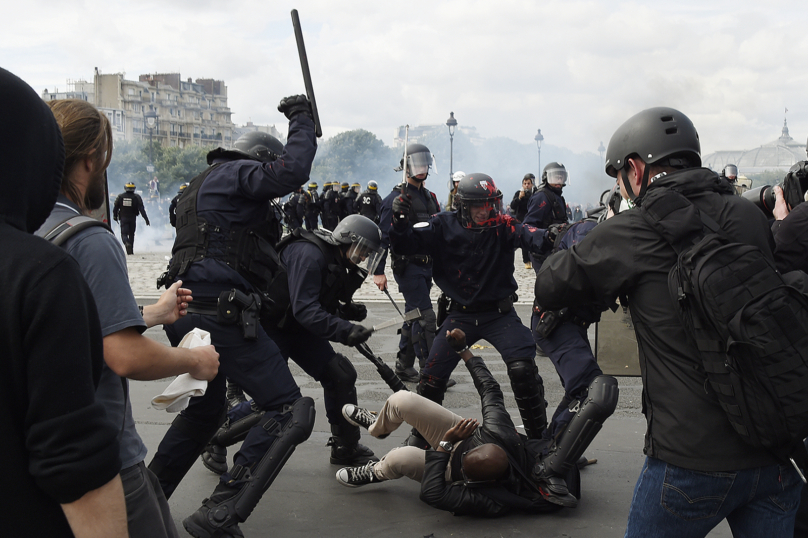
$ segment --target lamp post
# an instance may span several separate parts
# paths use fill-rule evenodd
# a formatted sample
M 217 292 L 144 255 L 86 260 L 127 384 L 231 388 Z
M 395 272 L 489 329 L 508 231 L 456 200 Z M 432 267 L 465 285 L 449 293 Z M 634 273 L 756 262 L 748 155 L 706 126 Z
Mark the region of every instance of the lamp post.
M 606 149 L 603 145 L 602 141 L 601 141 L 598 148 L 598 151 L 600 155 L 601 161 L 601 170 L 603 170 L 603 154 L 606 150 Z
M 144 112 L 144 121 L 147 126 L 149 130 L 150 135 L 149 142 L 149 164 L 147 168 L 147 172 L 152 173 L 154 172 L 152 150 L 152 141 L 153 131 L 156 125 L 159 125 L 158 120 L 158 115 L 154 109 L 150 109 L 150 112 Z
M 536 141 L 538 154 L 538 172 L 537 177 L 540 178 L 542 174 L 541 167 L 541 145 L 544 138 L 541 133 L 541 129 L 538 129 L 534 139 Z
M 454 117 L 454 113 L 450 111 L 450 116 L 446 123 L 449 131 L 450 137 L 450 172 L 448 186 L 450 191 L 452 191 L 453 187 L 452 181 L 453 177 L 453 137 L 457 123 L 456 119 Z

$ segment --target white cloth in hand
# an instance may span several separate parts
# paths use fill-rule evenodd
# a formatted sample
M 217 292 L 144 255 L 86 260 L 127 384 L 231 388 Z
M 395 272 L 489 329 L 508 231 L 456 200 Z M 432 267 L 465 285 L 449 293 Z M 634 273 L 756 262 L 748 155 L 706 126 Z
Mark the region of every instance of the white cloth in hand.
M 178 376 L 162 393 L 152 399 L 152 406 L 156 409 L 174 413 L 180 412 L 188 406 L 190 398 L 204 395 L 207 388 L 207 381 L 193 378 L 190 374 L 186 373 Z M 178 347 L 190 349 L 199 346 L 211 344 L 210 333 L 199 328 L 195 328 L 184 336 Z

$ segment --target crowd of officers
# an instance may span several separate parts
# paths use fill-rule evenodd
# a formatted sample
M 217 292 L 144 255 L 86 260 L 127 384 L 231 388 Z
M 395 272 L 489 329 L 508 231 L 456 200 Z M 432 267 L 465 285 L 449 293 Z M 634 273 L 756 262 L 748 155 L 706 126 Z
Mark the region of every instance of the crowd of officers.
M 608 146 L 606 172 L 618 180 L 604 205 L 570 226 L 562 192 L 570 176 L 562 163 L 547 164 L 536 187 L 527 175 L 511 204 L 512 215 L 503 210 L 503 195 L 490 175 L 474 173 L 459 175 L 448 208 L 425 186 L 434 157 L 425 145 L 409 144 L 398 166 L 403 181 L 382 199 L 373 180 L 362 193 L 360 184 L 307 182 L 317 146 L 311 105 L 304 95 L 283 98 L 277 109 L 290 120 L 286 145 L 264 132 L 247 133 L 231 149 L 217 148 L 207 155 L 208 168 L 179 191 L 170 214 L 177 233 L 169 265 L 157 284 L 167 289 L 156 306 L 138 309 L 128 287 L 123 252 L 104 227 L 76 228 L 63 246 L 75 258 L 88 285 L 77 290 L 100 305 L 89 314 L 94 351 L 96 371 L 103 337 L 103 374 L 84 380 L 118 424 L 99 427 L 97 454 L 77 447 L 62 467 L 83 473 L 94 456 L 103 472 L 78 488 L 53 487 L 63 505 L 99 487 L 105 492 L 104 518 L 116 512 L 108 507 L 126 496 L 124 524 L 133 536 L 177 537 L 167 501 L 197 458 L 222 477 L 214 489 L 182 524 L 197 538 L 244 536 L 238 525 L 247 519 L 297 446 L 308 439 L 314 427 L 314 400 L 303 396 L 288 366 L 290 358 L 322 386 L 329 429 L 330 463 L 341 466 L 336 480 L 352 488 L 395 478 L 387 455 L 382 461 L 360 441 L 362 427 L 382 438 L 403 422 L 386 404 L 382 424 L 358 406 L 355 367 L 332 343 L 361 347 L 373 333 L 362 324 L 368 309 L 352 297 L 367 276 L 383 292 L 389 287 L 384 267 L 389 263 L 407 312 L 419 308 L 422 317 L 401 326 L 395 371 L 400 378 L 416 383 L 416 394 L 405 399 L 424 408 L 441 404 L 454 367 L 463 359 L 482 398 L 484 425 L 451 414 L 445 429 L 430 428 L 430 415 L 416 421 L 406 443 L 414 478 L 423 482 L 421 498 L 434 507 L 462 513 L 505 514 L 510 508 L 542 513 L 576 506 L 580 493 L 578 461 L 618 403 L 617 379 L 602 372 L 592 353 L 586 330 L 617 298 L 631 309 L 640 348 L 648 429 L 645 465 L 630 512 L 627 535 L 702 536 L 723 518 L 745 535 L 789 535 L 801 490 L 797 472 L 735 439 L 716 402 L 704 397 L 682 326 L 668 309 L 660 310 L 668 266 L 676 259 L 630 209 L 649 189 L 679 188 L 704 194 L 697 205 L 772 254 L 775 242 L 759 209 L 733 198 L 730 179 L 700 167 L 700 144 L 691 121 L 679 111 L 664 108 L 644 110 L 620 127 Z M 49 104 L 55 117 L 29 128 L 52 130 L 54 170 L 66 166 L 60 194 L 48 177 L 56 206 L 23 213 L 20 226 L 51 240 L 79 215 L 100 207 L 112 145 L 106 117 L 84 102 L 67 100 Z M 186 372 L 209 383 L 204 395 L 195 397 L 170 425 L 149 465 L 133 420 L 125 378 L 157 379 Z M 484 339 L 502 356 L 524 432 L 516 435 L 497 383 L 468 346 Z M 78 520 L 48 504 L 23 465 L 14 464 L 24 490 L 19 502 L 47 506 L 48 517 L 32 535 L 60 536 Z M 515 250 L 522 249 L 537 276 L 531 320 L 525 324 L 516 313 Z M 565 388 L 564 398 L 550 416 L 535 358 L 537 347 L 550 357 Z M 34 446 L 46 466 L 48 446 L 60 441 L 63 428 L 31 434 L 14 431 L 14 447 Z M 780 220 L 776 237 L 806 237 L 792 227 L 806 213 L 777 191 Z M 145 212 L 129 185 L 113 212 L 122 222 Z M 177 346 L 194 327 L 209 332 L 212 345 L 188 350 Z M 146 342 L 141 331 L 161 322 L 173 348 Z M 81 113 L 92 120 L 100 136 L 81 135 L 70 122 Z M 33 92 L 22 90 L 21 102 L 41 116 L 50 114 Z M 99 404 L 84 400 L 76 405 L 101 425 Z M 65 166 L 60 148 L 82 146 L 87 147 Z M 688 505 L 688 498 L 718 498 L 718 508 Z M 436 305 L 429 299 L 433 282 L 442 290 Z M 127 227 L 124 242 L 130 252 L 135 227 Z M 243 442 L 229 464 L 227 446 Z M 676 432 L 676 424 L 693 419 L 688 431 Z M 671 511 L 688 509 L 691 517 L 671 517 Z M 104 486 L 117 464 L 121 475 Z M 452 503 L 440 493 L 451 483 Z M 666 496 L 670 490 L 685 491 L 681 499 Z

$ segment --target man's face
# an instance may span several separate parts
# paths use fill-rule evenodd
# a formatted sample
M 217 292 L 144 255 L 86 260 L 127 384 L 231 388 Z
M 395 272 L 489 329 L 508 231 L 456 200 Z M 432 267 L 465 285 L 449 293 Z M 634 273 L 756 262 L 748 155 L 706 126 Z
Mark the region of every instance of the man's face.
M 533 184 L 532 180 L 528 178 L 529 179 L 523 179 L 522 186 L 525 191 L 532 189 L 533 185 Z
M 477 225 L 481 225 L 485 223 L 489 218 L 490 211 L 491 207 L 487 204 L 478 204 L 470 206 L 470 213 L 472 221 Z

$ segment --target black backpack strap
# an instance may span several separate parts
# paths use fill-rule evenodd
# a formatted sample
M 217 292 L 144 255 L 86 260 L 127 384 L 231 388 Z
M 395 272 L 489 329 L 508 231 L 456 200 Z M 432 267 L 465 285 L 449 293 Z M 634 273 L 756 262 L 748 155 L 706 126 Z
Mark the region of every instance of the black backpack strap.
M 42 237 L 59 247 L 70 238 L 79 232 L 87 228 L 95 226 L 100 226 L 104 228 L 108 231 L 112 230 L 104 223 L 93 218 L 81 215 L 77 215 L 69 218 L 61 222 L 54 227 L 46 234 Z

